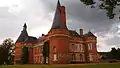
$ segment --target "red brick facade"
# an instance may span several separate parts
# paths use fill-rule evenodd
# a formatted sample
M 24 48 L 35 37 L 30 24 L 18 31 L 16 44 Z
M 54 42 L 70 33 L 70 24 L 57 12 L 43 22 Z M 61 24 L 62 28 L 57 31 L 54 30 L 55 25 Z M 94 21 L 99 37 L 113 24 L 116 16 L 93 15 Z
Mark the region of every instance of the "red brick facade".
M 32 44 L 34 43 L 29 42 L 29 44 L 25 42 L 16 42 L 16 47 L 17 47 L 15 51 L 15 64 L 21 63 L 20 62 L 20 61 L 22 54 L 21 48 L 24 46 L 27 46 L 29 51 L 29 59 L 28 64 L 43 64 L 44 62 L 43 51 L 42 53 L 43 49 L 43 46 L 45 42 L 49 41 L 49 57 L 47 57 L 47 60 L 46 60 L 48 64 L 61 64 L 78 63 L 86 63 L 93 62 L 91 63 L 100 62 L 98 61 L 97 50 L 96 44 L 97 42 L 97 37 L 95 36 L 90 32 L 89 32 L 85 34 L 83 34 L 83 29 L 80 29 L 80 33 L 78 34 L 76 31 L 68 30 L 66 26 L 66 16 L 65 7 L 60 5 L 60 4 L 58 1 L 56 12 L 55 19 L 54 17 L 55 22 L 53 22 L 53 26 L 52 27 L 48 33 L 47 35 L 43 35 L 42 37 L 38 38 L 36 43 Z

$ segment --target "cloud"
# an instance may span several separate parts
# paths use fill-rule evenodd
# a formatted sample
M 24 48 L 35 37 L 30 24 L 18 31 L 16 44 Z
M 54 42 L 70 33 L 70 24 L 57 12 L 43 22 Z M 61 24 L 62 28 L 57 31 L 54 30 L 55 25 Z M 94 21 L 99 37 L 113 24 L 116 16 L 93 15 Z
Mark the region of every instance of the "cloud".
M 18 37 L 21 32 L 23 24 L 26 22 L 27 22 L 28 26 L 28 32 L 30 35 L 34 35 L 34 33 L 34 32 L 38 34 L 35 34 L 36 35 L 40 34 L 39 36 L 43 33 L 47 32 L 49 29 L 52 23 L 51 21 L 52 15 L 51 17 L 52 13 L 51 15 L 52 12 L 47 13 L 46 10 L 47 12 L 46 8 L 42 2 L 43 1 L 35 0 L 16 0 L 20 2 L 19 3 L 15 3 L 11 2 L 10 3 L 0 7 L 0 20 L 1 24 L 0 31 L 2 31 L 2 33 L 0 35 L 1 41 L 3 41 L 3 39 L 10 37 L 10 38 L 14 38 Z M 43 31 L 43 28 L 47 29 L 47 31 Z M 35 32 L 36 30 L 36 28 L 39 29 L 37 32 Z M 44 27 L 48 26 L 47 27 L 47 28 Z M 3 2 L 4 4 L 4 1 Z
M 65 1 L 61 1 L 62 5 L 65 5 L 67 10 L 66 13 L 67 11 L 67 24 L 70 30 L 71 29 L 76 30 L 78 33 L 79 29 L 78 31 L 79 28 L 83 28 L 86 33 L 90 28 L 91 30 L 98 38 L 98 51 L 110 51 L 111 47 L 118 47 L 119 45 L 119 41 L 117 40 L 120 40 L 119 37 L 118 30 L 119 32 L 118 26 L 119 26 L 118 22 L 119 24 L 119 20 L 115 19 L 111 20 L 106 16 L 106 12 L 97 8 L 98 7 L 94 8 L 91 8 L 87 7 L 78 0 L 77 1 L 69 0 L 63 0 Z M 53 4 L 56 2 L 54 1 L 55 2 L 50 2 L 47 0 L 47 4 L 45 5 L 50 5 L 47 7 L 51 8 L 51 11 L 54 11 L 53 7 L 55 6 L 51 4 Z M 117 12 L 117 17 L 120 13 Z M 117 10 L 116 8 L 115 11 Z
M 11 35 L 13 37 L 14 36 L 14 32 L 18 31 L 16 29 L 13 33 L 12 29 L 13 30 L 17 27 L 15 26 L 13 28 L 13 25 L 17 25 L 16 23 L 18 20 L 18 18 L 14 15 L 8 12 L 9 8 L 7 7 L 0 7 L 0 25 L 1 23 L 0 27 L 1 35 L 0 33 L 0 38 L 7 37 L 9 36 L 7 35 Z M 11 32 L 8 31 L 11 30 Z
M 0 26 L 0 31 L 2 31 L 0 35 L 0 40 L 4 40 L 7 36 L 7 38 L 9 37 L 15 40 L 16 40 L 20 33 L 21 33 L 22 27 L 25 22 L 27 22 L 28 27 L 28 31 L 29 35 L 35 36 L 37 37 L 41 36 L 42 33 L 47 34 L 52 24 L 52 22 L 56 6 L 57 0 L 6 0 L 2 1 L 0 0 L 0 21 L 1 25 Z M 120 33 L 120 21 L 115 19 L 116 20 L 109 20 L 107 16 L 106 18 L 106 14 L 105 11 L 101 10 L 100 10 L 97 8 L 89 8 L 87 7 L 78 0 L 60 0 L 61 4 L 61 5 L 65 5 L 66 9 L 67 17 L 67 27 L 70 29 L 75 30 L 78 32 L 80 28 L 83 28 L 85 33 L 88 32 L 89 28 L 98 38 L 98 50 L 101 51 L 109 51 L 111 47 L 119 47 Z M 118 11 L 117 14 L 118 15 L 119 15 Z

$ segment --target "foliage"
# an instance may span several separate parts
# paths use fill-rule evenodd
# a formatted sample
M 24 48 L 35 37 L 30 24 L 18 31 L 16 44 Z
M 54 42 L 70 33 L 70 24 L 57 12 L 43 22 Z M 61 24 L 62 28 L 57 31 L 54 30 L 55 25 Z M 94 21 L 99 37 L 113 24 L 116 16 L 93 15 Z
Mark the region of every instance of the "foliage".
M 43 46 L 43 54 L 44 60 L 44 64 L 46 64 L 46 57 L 49 57 L 49 42 L 45 42 Z
M 5 39 L 2 44 L 0 48 L 0 64 L 5 64 L 3 63 L 8 64 L 13 64 L 14 54 L 15 44 L 14 46 L 13 39 L 12 41 L 9 37 L 8 39 Z
M 28 58 L 29 52 L 28 51 L 28 47 L 24 46 L 22 49 L 22 54 L 21 63 L 23 64 L 27 64 L 28 62 Z
M 103 58 L 105 59 L 109 59 L 120 60 L 120 49 L 118 48 L 119 49 L 113 48 L 112 48 L 110 52 L 106 53 L 106 57 Z
M 4 57 L 4 53 L 5 55 L 3 47 L 0 47 L 0 64 L 1 66 L 4 62 L 5 58 Z
M 120 0 L 96 0 L 99 1 L 99 5 L 98 6 L 100 9 L 105 10 L 107 15 L 109 18 L 109 19 L 113 19 L 115 17 L 116 13 L 114 11 L 115 8 L 120 6 Z M 90 4 L 91 8 L 94 8 L 94 4 L 96 3 L 95 0 L 79 0 L 82 2 L 86 5 L 89 6 Z M 120 10 L 119 11 L 120 13 Z M 119 18 L 120 20 L 120 17 Z

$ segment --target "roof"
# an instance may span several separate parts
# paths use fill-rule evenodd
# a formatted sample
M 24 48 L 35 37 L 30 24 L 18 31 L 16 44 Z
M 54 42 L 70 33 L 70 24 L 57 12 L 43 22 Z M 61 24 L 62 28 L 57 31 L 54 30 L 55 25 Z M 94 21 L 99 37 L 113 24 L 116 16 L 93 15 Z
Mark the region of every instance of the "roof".
M 85 37 L 90 37 L 88 36 L 96 37 L 93 33 L 89 31 L 89 32 L 83 35 Z
M 24 43 L 31 44 L 36 44 L 38 40 L 37 39 L 36 37 L 28 36 L 24 42 Z
M 68 31 L 70 31 L 70 35 L 72 36 L 79 37 L 83 37 L 76 32 L 77 31 L 70 30 Z
M 60 8 L 61 6 L 59 0 L 58 1 L 55 14 L 53 21 L 53 23 L 51 29 L 67 29 L 66 24 L 65 26 L 62 22 L 61 15 L 60 10 L 61 12 Z
M 76 31 L 72 30 L 68 30 L 70 31 L 70 35 L 76 37 L 90 37 L 88 36 L 97 37 L 91 32 L 89 32 L 83 35 L 79 35 Z
M 20 35 L 17 40 L 16 43 L 20 42 L 24 42 L 25 40 L 28 36 L 28 34 L 26 28 L 27 30 L 26 22 L 23 27 L 23 30 L 22 30 Z

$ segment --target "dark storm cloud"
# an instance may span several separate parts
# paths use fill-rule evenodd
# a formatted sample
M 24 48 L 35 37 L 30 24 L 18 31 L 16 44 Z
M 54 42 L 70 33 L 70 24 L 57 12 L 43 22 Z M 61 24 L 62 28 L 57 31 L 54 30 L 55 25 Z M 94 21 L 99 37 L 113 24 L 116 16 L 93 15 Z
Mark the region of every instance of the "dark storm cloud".
M 117 19 L 110 20 L 106 15 L 106 12 L 104 10 L 100 10 L 98 7 L 94 8 L 86 7 L 87 6 L 83 4 L 79 1 L 81 0 L 60 0 L 61 4 L 61 5 L 65 5 L 67 14 L 67 27 L 68 25 L 69 29 L 72 29 L 78 31 L 79 28 L 83 28 L 86 33 L 90 28 L 92 32 L 96 34 L 97 37 L 98 35 L 98 39 L 99 43 L 103 43 L 98 45 L 106 46 L 104 47 L 109 46 L 111 46 L 115 44 L 119 44 L 119 43 L 118 39 L 119 41 L 120 39 L 118 36 L 115 36 L 111 38 L 112 37 L 109 37 L 114 35 L 119 31 L 115 25 L 119 23 L 120 22 L 115 20 Z M 51 0 L 45 0 L 44 3 L 45 4 L 46 4 L 49 10 L 47 10 L 53 12 L 55 11 L 56 3 L 58 1 L 54 0 L 50 1 Z M 115 9 L 116 14 L 117 12 L 117 17 L 120 13 L 118 13 L 118 9 Z M 101 33 L 101 35 L 98 34 Z M 104 39 L 104 43 L 103 41 Z M 109 36 L 106 36 L 107 35 Z
M 100 10 L 97 8 L 91 8 L 87 7 L 78 0 L 72 1 L 74 0 L 60 0 L 61 4 L 61 5 L 65 5 L 67 10 L 67 19 L 72 21 L 70 22 L 71 21 L 66 22 L 71 26 L 73 26 L 74 29 L 82 28 L 86 28 L 86 30 L 90 28 L 91 29 L 96 29 L 94 30 L 95 32 L 99 31 L 106 30 L 110 28 L 112 24 L 113 24 L 115 23 L 111 20 L 109 20 L 105 13 L 105 11 Z M 48 6 L 51 11 L 54 11 L 55 6 L 57 1 L 54 0 L 50 1 L 46 0 L 45 2 Z
M 27 22 L 28 26 L 28 33 L 32 35 L 37 36 L 35 35 L 41 36 L 40 34 L 46 30 L 47 32 L 49 26 L 50 28 L 51 26 L 54 14 L 56 8 L 57 0 L 19 0 L 22 2 L 16 5 L 18 6 L 12 7 L 11 6 L 5 7 L 0 7 L 0 32 L 1 30 L 0 39 L 2 39 L 8 37 L 17 38 L 19 35 L 22 29 L 24 22 Z M 77 29 L 83 28 L 85 33 L 86 32 L 87 32 L 90 28 L 92 32 L 95 33 L 98 38 L 98 43 L 101 43 L 98 45 L 101 45 L 107 47 L 109 45 L 111 45 L 117 43 L 118 45 L 119 37 L 120 36 L 109 37 L 115 34 L 120 30 L 118 29 L 116 29 L 116 24 L 120 22 L 119 21 L 113 20 L 109 20 L 107 16 L 106 15 L 105 11 L 102 11 L 97 8 L 91 8 L 87 7 L 78 0 L 60 0 L 62 6 L 63 4 L 66 8 L 67 18 L 67 24 L 68 28 L 73 30 L 80 31 Z M 103 49 L 101 50 L 105 50 L 107 49 Z M 44 28 L 45 30 L 43 30 Z M 102 46 L 101 48 L 103 48 Z M 112 43 L 109 43 L 110 42 Z

